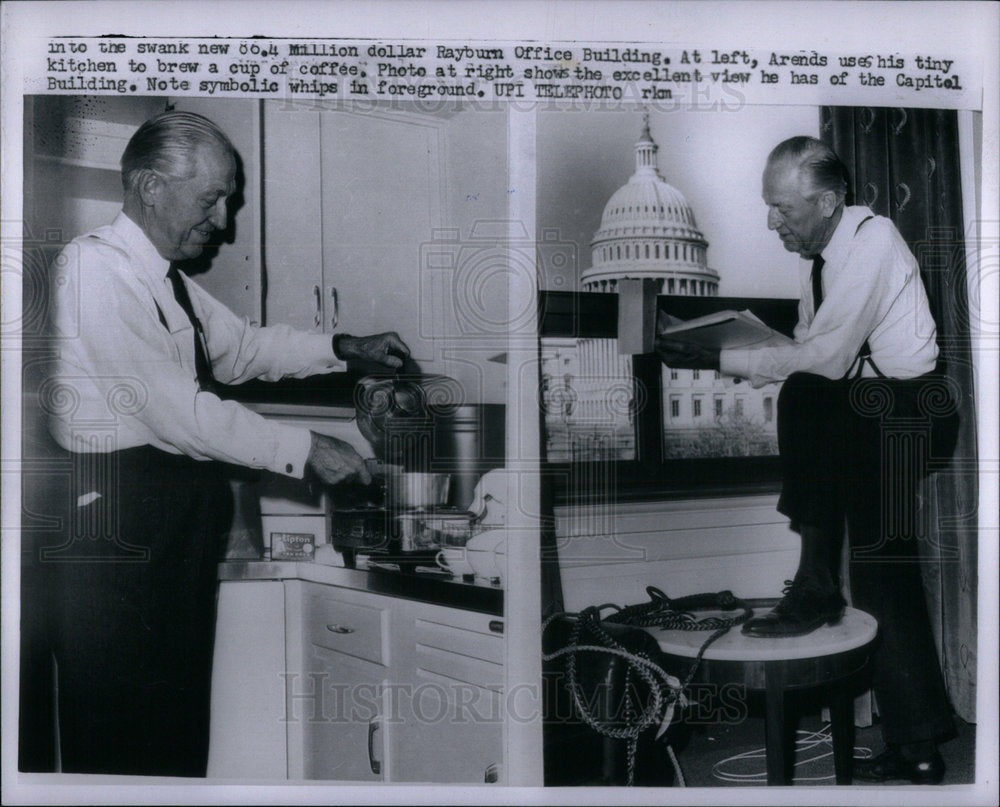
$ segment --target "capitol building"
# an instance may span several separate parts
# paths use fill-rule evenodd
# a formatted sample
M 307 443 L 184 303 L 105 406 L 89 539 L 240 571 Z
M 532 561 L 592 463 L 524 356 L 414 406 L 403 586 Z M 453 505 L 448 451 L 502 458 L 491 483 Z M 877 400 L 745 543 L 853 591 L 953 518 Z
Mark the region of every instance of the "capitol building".
M 708 265 L 708 244 L 684 195 L 665 180 L 657 165 L 657 146 L 651 135 L 647 118 L 635 147 L 635 172 L 609 199 L 591 243 L 591 266 L 583 270 L 579 279 L 584 292 L 615 292 L 620 279 L 643 278 L 653 279 L 660 295 L 717 296 L 720 275 Z M 614 339 L 544 339 L 541 372 L 547 436 L 547 455 L 550 461 L 575 461 L 635 458 L 632 376 L 631 356 L 619 355 Z M 664 457 L 734 456 L 776 454 L 776 385 L 757 390 L 712 371 L 677 370 L 662 368 Z
M 605 207 L 600 226 L 591 243 L 592 266 L 582 272 L 581 283 L 586 291 L 615 292 L 618 280 L 624 278 L 650 278 L 656 281 L 659 294 L 714 295 L 718 293 L 719 275 L 707 265 L 707 241 L 697 226 L 693 211 L 682 194 L 663 179 L 656 165 L 657 146 L 650 134 L 647 120 L 635 148 L 636 169 L 629 181 L 611 196 Z

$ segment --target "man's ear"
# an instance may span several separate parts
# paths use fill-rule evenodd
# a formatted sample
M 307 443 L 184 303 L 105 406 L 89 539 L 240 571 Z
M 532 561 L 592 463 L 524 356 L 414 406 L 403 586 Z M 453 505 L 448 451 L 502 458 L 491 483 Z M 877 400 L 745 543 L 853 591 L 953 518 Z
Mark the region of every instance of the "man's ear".
M 154 171 L 150 170 L 143 170 L 136 185 L 137 190 L 141 201 L 144 206 L 155 206 L 159 201 L 165 188 L 164 178 Z
M 838 206 L 838 198 L 836 193 L 832 190 L 827 190 L 822 192 L 819 198 L 820 208 L 822 215 L 826 218 L 832 217 Z

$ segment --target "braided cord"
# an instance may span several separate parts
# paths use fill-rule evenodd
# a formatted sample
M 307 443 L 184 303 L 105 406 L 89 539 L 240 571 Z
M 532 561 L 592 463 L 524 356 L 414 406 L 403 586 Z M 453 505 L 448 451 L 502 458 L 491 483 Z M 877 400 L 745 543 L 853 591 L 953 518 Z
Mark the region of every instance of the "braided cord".
M 650 602 L 621 608 L 610 603 L 586 609 L 578 614 L 556 613 L 547 618 L 542 625 L 543 634 L 551 622 L 560 617 L 576 617 L 566 646 L 541 657 L 547 661 L 566 655 L 567 684 L 574 703 L 583 721 L 600 735 L 627 740 L 627 786 L 634 784 L 637 745 L 640 734 L 655 723 L 661 721 L 661 711 L 666 705 L 666 715 L 661 722 L 669 722 L 672 708 L 679 699 L 684 704 L 683 694 L 694 677 L 704 654 L 710 645 L 736 625 L 745 621 L 753 614 L 748 605 L 727 590 L 714 595 L 698 595 L 672 601 L 660 590 L 650 586 L 647 591 L 651 598 Z M 646 656 L 625 650 L 601 625 L 601 611 L 609 608 L 616 611 L 603 620 L 610 623 L 675 630 L 714 630 L 701 646 L 682 684 Z M 620 657 L 627 661 L 625 692 L 625 727 L 618 728 L 597 719 L 585 704 L 576 671 L 577 655 L 581 652 L 604 653 Z M 648 686 L 653 701 L 637 715 L 633 713 L 631 699 L 628 695 L 633 673 Z M 710 617 L 699 620 L 683 607 L 728 610 L 742 608 L 743 614 L 732 618 Z M 580 638 L 585 624 L 602 644 L 580 644 Z M 683 785 L 683 777 L 671 752 L 679 780 Z

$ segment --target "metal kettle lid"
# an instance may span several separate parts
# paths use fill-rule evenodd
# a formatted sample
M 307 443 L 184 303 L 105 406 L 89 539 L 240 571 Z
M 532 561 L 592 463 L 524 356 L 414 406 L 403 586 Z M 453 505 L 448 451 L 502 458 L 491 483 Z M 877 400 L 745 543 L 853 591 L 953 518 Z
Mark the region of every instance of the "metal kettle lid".
M 396 429 L 410 431 L 423 428 L 431 429 L 437 421 L 451 417 L 464 402 L 462 386 L 452 377 L 414 372 L 402 372 L 392 376 L 367 376 L 358 381 L 355 392 L 355 406 L 359 429 L 372 446 L 378 459 L 387 460 L 388 435 Z

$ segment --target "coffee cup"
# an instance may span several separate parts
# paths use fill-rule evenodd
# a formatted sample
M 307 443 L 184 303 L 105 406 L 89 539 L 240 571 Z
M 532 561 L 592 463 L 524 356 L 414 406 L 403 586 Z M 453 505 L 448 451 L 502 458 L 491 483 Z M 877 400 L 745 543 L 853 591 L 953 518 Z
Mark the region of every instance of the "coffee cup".
M 437 553 L 436 560 L 438 566 L 456 576 L 471 575 L 475 574 L 475 570 L 467 557 L 466 552 L 464 547 L 445 547 Z

